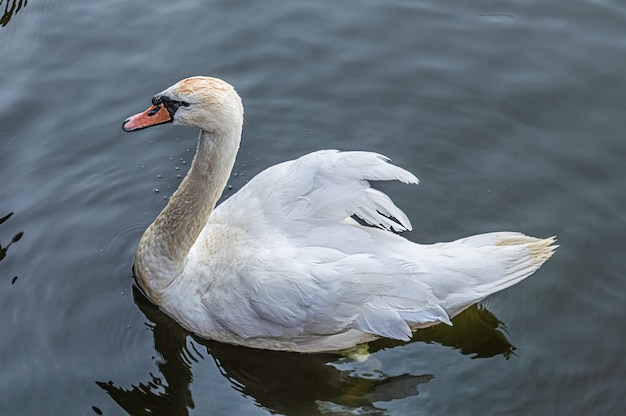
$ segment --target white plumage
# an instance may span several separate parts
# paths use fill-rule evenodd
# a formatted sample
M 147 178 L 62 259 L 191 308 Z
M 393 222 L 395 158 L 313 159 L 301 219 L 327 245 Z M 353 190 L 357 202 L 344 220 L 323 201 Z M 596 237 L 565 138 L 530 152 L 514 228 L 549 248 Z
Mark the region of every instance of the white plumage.
M 161 93 L 152 112 L 167 110 L 175 124 L 193 125 L 202 129 L 197 154 L 190 172 L 159 217 L 145 233 L 139 245 L 135 265 L 138 282 L 149 297 L 186 328 L 203 337 L 251 347 L 308 352 L 340 350 L 381 337 L 409 340 L 413 329 L 439 323 L 451 324 L 450 318 L 493 293 L 513 285 L 536 271 L 552 255 L 554 238 L 538 239 L 511 232 L 482 234 L 447 243 L 419 246 L 394 233 L 412 229 L 409 219 L 387 195 L 370 187 L 369 181 L 397 180 L 409 184 L 418 184 L 416 176 L 388 162 L 387 158 L 376 153 L 323 150 L 267 168 L 213 211 L 214 206 L 229 177 L 240 140 L 243 112 L 239 98 L 229 85 L 213 78 L 195 77 L 180 82 Z M 154 124 L 147 111 L 127 119 L 124 128 L 130 131 Z M 171 109 L 174 103 L 190 103 Z M 352 219 L 357 216 L 366 226 Z

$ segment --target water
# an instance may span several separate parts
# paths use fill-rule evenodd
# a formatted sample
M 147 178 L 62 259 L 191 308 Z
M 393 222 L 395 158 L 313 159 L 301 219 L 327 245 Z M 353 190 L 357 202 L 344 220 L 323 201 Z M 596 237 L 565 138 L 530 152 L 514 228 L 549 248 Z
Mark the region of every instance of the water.
M 626 87 L 626 7 L 619 0 L 555 2 L 445 1 L 281 2 L 207 1 L 2 1 L 0 13 L 7 7 L 0 29 L 0 218 L 14 214 L 0 224 L 0 365 L 0 415 L 81 414 L 183 415 L 436 414 L 621 414 L 624 410 L 626 282 L 625 278 L 626 179 Z M 147 106 L 152 95 L 183 77 L 207 73 L 235 84 L 247 107 L 243 142 L 226 197 L 267 166 L 322 148 L 359 149 L 381 152 L 422 179 L 419 188 L 387 183 L 385 189 L 412 220 L 415 229 L 406 236 L 420 242 L 443 241 L 486 231 L 516 230 L 537 236 L 559 235 L 560 249 L 534 277 L 489 299 L 455 319 L 454 328 L 438 327 L 418 332 L 409 344 L 381 341 L 371 346 L 372 356 L 365 363 L 329 355 L 303 355 L 250 350 L 194 339 L 134 291 L 131 269 L 136 242 L 179 183 L 192 158 L 197 132 L 168 125 L 129 135 L 120 130 L 122 120 Z

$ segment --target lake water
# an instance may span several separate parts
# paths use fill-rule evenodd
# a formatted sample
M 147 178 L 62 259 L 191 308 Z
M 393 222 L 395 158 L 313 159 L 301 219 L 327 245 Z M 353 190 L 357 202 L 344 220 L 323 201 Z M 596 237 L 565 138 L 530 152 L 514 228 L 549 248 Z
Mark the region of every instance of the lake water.
M 0 366 L 0 415 L 468 415 L 617 415 L 626 412 L 626 255 L 626 3 L 620 0 L 526 1 L 239 1 L 2 0 L 0 8 L 0 98 L 0 219 Z M 197 131 L 168 125 L 133 134 L 122 133 L 121 121 L 148 106 L 152 95 L 182 78 L 202 74 L 222 77 L 237 87 L 246 107 L 244 137 L 226 198 L 265 167 L 322 148 L 381 151 L 422 179 L 419 187 L 385 183 L 385 189 L 412 220 L 414 228 L 406 237 L 423 243 L 445 241 L 486 231 L 512 230 L 540 237 L 558 235 L 561 247 L 539 272 L 520 284 L 495 295 L 456 318 L 454 327 L 436 327 L 417 332 L 410 343 L 381 341 L 370 345 L 371 357 L 363 363 L 331 355 L 306 355 L 250 350 L 196 339 L 161 313 L 133 288 L 132 263 L 137 241 L 177 187 L 193 156 Z

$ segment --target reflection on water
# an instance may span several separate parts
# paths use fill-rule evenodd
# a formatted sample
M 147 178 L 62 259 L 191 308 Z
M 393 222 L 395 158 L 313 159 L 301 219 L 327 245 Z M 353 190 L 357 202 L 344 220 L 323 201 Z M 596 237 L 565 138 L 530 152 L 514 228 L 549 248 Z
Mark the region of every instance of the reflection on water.
M 5 27 L 11 19 L 13 15 L 18 13 L 21 9 L 27 5 L 28 0 L 6 0 L 4 12 L 0 20 L 0 26 Z M 0 6 L 2 6 L 4 0 L 0 0 Z
M 376 367 L 377 361 L 373 354 L 364 364 L 332 354 L 303 354 L 253 349 L 193 338 L 196 342 L 205 346 L 209 354 L 215 361 L 224 377 L 230 381 L 232 387 L 254 400 L 256 404 L 272 412 L 283 414 L 357 414 L 382 415 L 386 411 L 376 406 L 375 402 L 386 402 L 418 395 L 418 386 L 434 378 L 431 374 L 389 376 Z M 186 338 L 191 335 L 162 312 L 134 286 L 133 291 L 135 302 L 152 324 L 155 348 L 159 355 L 158 367 L 160 374 L 147 374 L 146 380 L 128 389 L 114 385 L 113 381 L 96 383 L 121 407 L 131 415 L 165 415 L 180 416 L 187 415 L 194 406 L 191 389 L 193 363 L 204 358 Z M 463 354 L 473 354 L 474 358 L 502 355 L 508 358 L 514 349 L 502 332 L 503 325 L 497 318 L 483 307 L 474 306 L 453 319 L 454 327 L 440 325 L 417 331 L 411 342 L 437 343 L 457 349 Z M 407 343 L 379 339 L 368 346 L 371 353 Z
M 7 251 L 12 244 L 20 240 L 23 236 L 23 232 L 20 232 L 13 236 L 12 240 L 4 247 L 0 241 L 0 262 L 7 256 Z M 0 225 L 7 221 L 13 214 L 13 211 L 0 219 Z M 18 276 L 12 277 L 12 285 L 17 281 Z
M 472 355 L 472 358 L 486 358 L 501 355 L 508 359 L 514 352 L 515 348 L 508 340 L 505 335 L 506 327 L 503 323 L 482 305 L 474 305 L 452 319 L 454 326 L 442 325 L 437 325 L 418 330 L 414 334 L 411 342 L 435 343 L 455 348 L 465 355 Z M 404 344 L 400 341 L 381 339 L 370 344 L 370 351 L 373 352 L 381 349 Z

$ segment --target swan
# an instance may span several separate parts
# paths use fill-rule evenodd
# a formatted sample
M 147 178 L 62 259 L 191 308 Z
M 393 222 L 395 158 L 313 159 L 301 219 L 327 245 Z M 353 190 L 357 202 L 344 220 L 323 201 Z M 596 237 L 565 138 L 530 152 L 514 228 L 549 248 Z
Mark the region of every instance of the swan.
M 514 232 L 495 232 L 471 236 L 451 242 L 424 245 L 411 242 L 397 233 L 411 229 L 411 222 L 386 194 L 370 187 L 369 182 L 394 180 L 417 185 L 417 177 L 392 163 L 383 155 L 361 151 L 321 150 L 265 169 L 224 202 L 216 206 L 233 168 L 241 138 L 244 112 L 241 99 L 231 85 L 217 78 L 198 76 L 182 80 L 154 96 L 150 108 L 123 121 L 123 130 L 130 132 L 166 123 L 200 128 L 197 150 L 189 171 L 160 214 L 141 237 L 135 256 L 134 271 L 137 282 L 147 297 L 187 330 L 203 338 L 254 348 L 311 353 L 347 350 L 382 337 L 408 341 L 416 329 L 440 323 L 451 325 L 451 318 L 490 295 L 518 283 L 536 271 L 553 254 L 555 238 L 538 239 Z

